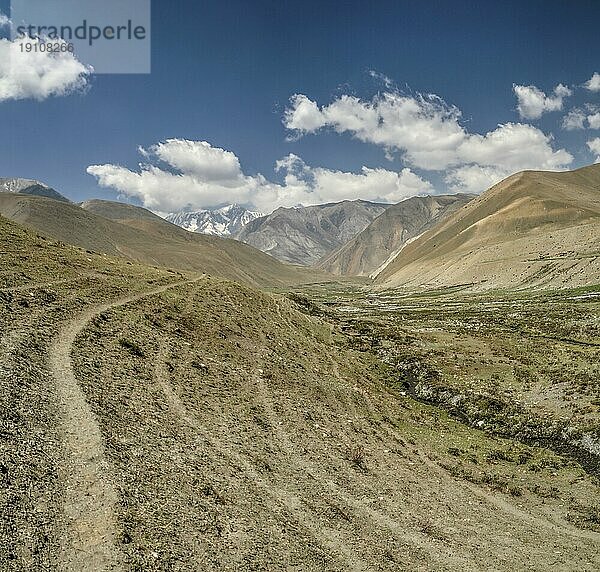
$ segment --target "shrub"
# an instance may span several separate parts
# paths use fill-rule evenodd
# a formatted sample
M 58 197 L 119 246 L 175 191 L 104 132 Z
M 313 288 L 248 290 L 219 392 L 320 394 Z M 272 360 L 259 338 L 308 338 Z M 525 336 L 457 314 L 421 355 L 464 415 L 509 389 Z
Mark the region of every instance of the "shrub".
M 119 338 L 119 344 L 123 347 L 128 350 L 134 355 L 140 357 L 145 357 L 145 354 L 141 347 L 134 341 L 129 340 L 125 338 Z

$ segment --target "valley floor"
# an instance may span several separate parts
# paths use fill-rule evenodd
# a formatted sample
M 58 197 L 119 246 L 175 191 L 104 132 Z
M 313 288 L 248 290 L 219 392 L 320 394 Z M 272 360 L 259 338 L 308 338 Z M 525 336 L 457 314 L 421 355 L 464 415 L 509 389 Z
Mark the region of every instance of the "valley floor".
M 0 568 L 8 570 L 549 570 L 596 570 L 600 568 L 599 485 L 593 465 L 584 470 L 575 459 L 522 442 L 534 436 L 503 434 L 502 399 L 531 409 L 531 417 L 567 418 L 577 430 L 593 436 L 597 417 L 598 310 L 595 289 L 532 304 L 530 296 L 517 308 L 494 296 L 477 303 L 456 297 L 368 298 L 360 287 L 312 287 L 297 295 L 267 294 L 223 280 L 136 265 L 70 248 L 13 230 L 2 254 L 19 265 L 3 265 L 0 283 L 2 342 L 0 368 L 1 429 Z M 469 389 L 486 395 L 491 424 L 478 426 Z M 464 407 L 452 409 L 441 397 L 442 390 L 463 398 Z

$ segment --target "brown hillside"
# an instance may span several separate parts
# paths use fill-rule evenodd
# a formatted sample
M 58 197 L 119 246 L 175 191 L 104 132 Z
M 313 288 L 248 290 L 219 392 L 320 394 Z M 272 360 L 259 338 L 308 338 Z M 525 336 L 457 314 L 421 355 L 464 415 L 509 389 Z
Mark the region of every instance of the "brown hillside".
M 255 285 L 278 285 L 313 281 L 316 273 L 283 264 L 254 248 L 233 240 L 207 236 L 188 232 L 139 207 L 104 201 L 95 201 L 84 203 L 87 208 L 42 197 L 5 193 L 0 193 L 0 214 L 10 219 L 61 241 L 93 251 L 111 255 L 124 256 L 134 261 L 184 270 L 199 271 Z M 112 221 L 107 215 L 116 218 Z
M 340 248 L 322 259 L 316 266 L 328 272 L 344 275 L 369 275 L 375 271 L 406 244 L 463 206 L 474 197 L 473 195 L 460 194 L 434 196 L 412 197 L 388 208 L 374 220 L 370 225 Z
M 524 172 L 513 175 L 495 186 L 406 247 L 379 275 L 376 282 L 382 286 L 432 287 L 472 284 L 480 288 L 495 288 L 533 286 L 554 287 L 576 286 L 600 282 L 600 164 L 569 172 Z

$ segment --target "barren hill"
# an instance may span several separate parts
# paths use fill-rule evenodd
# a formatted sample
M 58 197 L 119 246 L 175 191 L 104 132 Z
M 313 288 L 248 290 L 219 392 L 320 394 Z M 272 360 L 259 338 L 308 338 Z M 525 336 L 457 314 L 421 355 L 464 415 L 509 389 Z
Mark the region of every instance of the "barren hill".
M 282 261 L 294 264 L 311 265 L 327 254 L 338 248 L 364 229 L 369 223 L 389 206 L 358 200 L 295 208 L 279 208 L 269 215 L 252 220 L 235 236 L 240 240 L 272 255 Z
M 458 194 L 420 197 L 412 197 L 388 208 L 355 237 L 317 263 L 317 267 L 334 274 L 368 276 L 396 254 L 406 244 L 466 204 L 475 195 Z
M 397 375 L 372 354 L 354 348 L 350 339 L 328 322 L 305 314 L 296 302 L 220 279 L 175 273 L 85 251 L 38 237 L 0 216 L 0 372 L 0 417 L 3 439 L 0 506 L 0 567 L 4 570 L 175 570 L 305 570 L 309 571 L 414 570 L 549 570 L 557 561 L 578 570 L 598 569 L 600 534 L 590 525 L 566 520 L 566 504 L 585 508 L 599 498 L 593 481 L 577 467 L 544 450 L 536 450 L 468 428 L 397 391 Z
M 310 281 L 314 280 L 314 273 L 285 265 L 258 250 L 237 241 L 191 233 L 166 221 L 143 208 L 109 201 L 87 201 L 83 207 L 42 197 L 7 193 L 0 193 L 0 214 L 54 238 L 92 251 L 113 255 L 124 256 L 135 261 L 178 269 L 199 271 L 257 285 L 277 285 Z
M 593 165 L 570 172 L 545 172 L 527 171 L 516 174 L 499 183 L 410 244 L 377 277 L 376 283 L 385 287 L 435 287 L 467 284 L 479 288 L 534 287 L 564 287 L 600 283 L 600 165 Z

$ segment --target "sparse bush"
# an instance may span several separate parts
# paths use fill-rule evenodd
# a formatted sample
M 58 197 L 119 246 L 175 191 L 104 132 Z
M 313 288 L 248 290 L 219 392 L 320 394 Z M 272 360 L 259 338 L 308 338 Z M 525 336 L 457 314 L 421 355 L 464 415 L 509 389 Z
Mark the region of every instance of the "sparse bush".
M 363 445 L 358 445 L 358 446 L 351 448 L 349 454 L 349 458 L 352 463 L 357 467 L 361 469 L 366 469 L 365 460 L 365 451 Z
M 128 350 L 134 355 L 138 357 L 145 357 L 145 354 L 142 348 L 134 341 L 124 338 L 120 338 L 119 341 L 120 345 Z
M 579 503 L 575 503 L 567 514 L 567 520 L 578 526 L 595 530 L 600 530 L 600 506 L 585 506 Z
M 511 496 L 516 497 L 518 497 L 522 496 L 523 492 L 521 487 L 517 485 L 513 484 L 512 484 L 508 486 L 508 492 Z
M 419 529 L 422 533 L 427 535 L 434 539 L 441 540 L 446 540 L 446 536 L 439 529 L 432 520 L 428 519 L 424 519 L 419 522 Z
M 320 307 L 307 297 L 303 295 L 296 293 L 290 293 L 286 295 L 288 299 L 289 299 L 301 308 L 305 312 L 312 315 L 319 315 L 324 314 Z
M 491 462 L 496 461 L 505 461 L 512 462 L 513 460 L 512 455 L 507 451 L 499 449 L 491 450 L 487 455 L 487 460 Z

